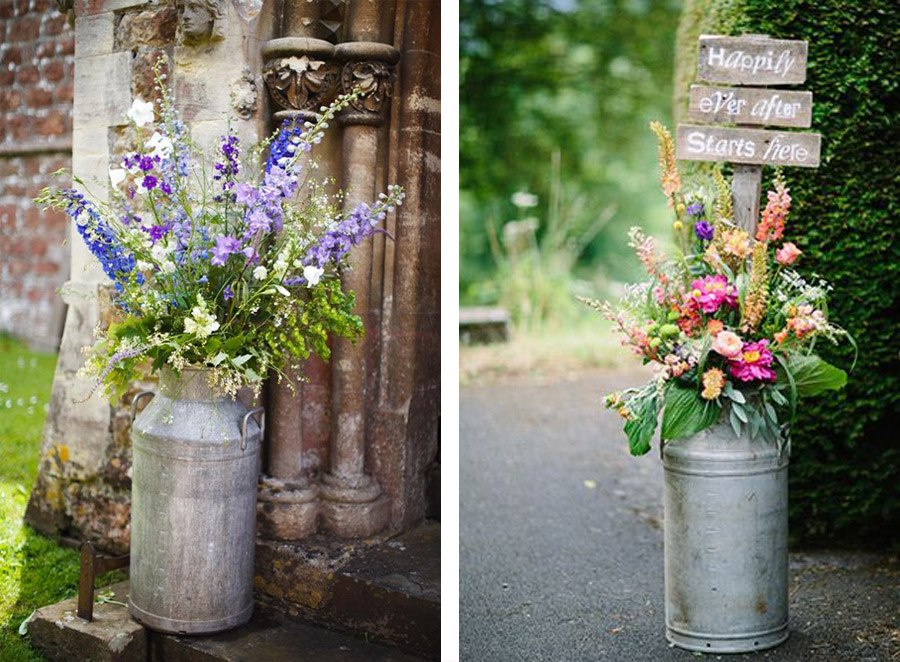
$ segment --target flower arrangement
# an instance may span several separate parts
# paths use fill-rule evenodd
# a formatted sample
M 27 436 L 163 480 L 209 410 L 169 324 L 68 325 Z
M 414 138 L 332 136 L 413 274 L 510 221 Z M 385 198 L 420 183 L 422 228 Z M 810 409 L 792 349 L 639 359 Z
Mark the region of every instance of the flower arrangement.
M 777 170 L 754 236 L 734 224 L 730 187 L 719 170 L 697 185 L 685 186 L 676 165 L 671 134 L 655 121 L 651 127 L 658 137 L 663 190 L 674 213 L 675 255 L 670 259 L 658 250 L 655 240 L 633 227 L 629 241 L 648 273 L 649 280 L 628 287 L 617 308 L 605 302 L 583 300 L 612 321 L 624 337 L 623 343 L 658 369 L 655 379 L 643 387 L 612 393 L 604 401 L 621 415 L 632 455 L 647 453 L 661 412 L 661 441 L 689 437 L 725 419 L 736 435 L 749 434 L 780 445 L 786 441 L 798 398 L 844 387 L 847 373 L 823 360 L 813 351 L 818 338 L 836 343 L 845 338 L 855 346 L 852 337 L 827 319 L 827 297 L 831 288 L 823 279 L 805 279 L 793 267 L 803 252 L 783 238 L 792 200 L 781 172 Z
M 155 371 L 167 365 L 179 373 L 187 364 L 211 368 L 210 383 L 233 397 L 243 385 L 258 389 L 271 370 L 283 376 L 285 365 L 297 366 L 313 352 L 327 360 L 329 334 L 356 339 L 363 333 L 362 321 L 353 313 L 354 295 L 342 290 L 338 273 L 348 251 L 378 230 L 387 213 L 402 202 L 403 190 L 393 185 L 373 205 L 361 204 L 345 213 L 341 194 L 328 194 L 326 183 L 313 177 L 316 164 L 311 152 L 336 114 L 350 103 L 354 95 L 345 95 L 323 109 L 317 122 L 285 121 L 275 134 L 242 157 L 239 139 L 230 127 L 211 160 L 191 141 L 166 91 L 162 75 L 157 74 L 158 106 L 137 98 L 128 114 L 138 148 L 109 171 L 112 194 L 108 205 L 71 188 L 43 191 L 37 202 L 64 210 L 114 286 L 113 302 L 119 313 L 117 322 L 97 331 L 97 343 L 87 351 L 85 372 L 95 377 L 109 397 L 117 397 L 148 367 Z M 268 149 L 263 168 L 257 166 Z

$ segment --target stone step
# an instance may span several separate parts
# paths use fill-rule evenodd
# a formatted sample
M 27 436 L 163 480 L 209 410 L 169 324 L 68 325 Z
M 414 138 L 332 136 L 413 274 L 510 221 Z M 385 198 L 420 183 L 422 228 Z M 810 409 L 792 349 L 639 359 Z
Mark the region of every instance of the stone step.
M 288 604 L 305 620 L 435 659 L 440 655 L 440 523 L 427 522 L 395 538 L 373 541 L 344 542 L 315 538 L 292 544 L 258 541 L 256 552 L 256 584 L 259 591 L 282 604 Z
M 95 605 L 93 622 L 86 622 L 76 616 L 77 599 L 71 599 L 39 609 L 30 618 L 27 626 L 32 645 L 52 661 L 90 660 L 96 662 L 297 662 L 305 660 L 328 662 L 378 661 L 383 662 L 419 662 L 423 658 L 292 619 L 276 609 L 258 604 L 249 625 L 213 636 L 193 637 L 177 637 L 149 631 L 131 619 L 124 604 L 128 589 L 127 580 L 113 586 L 113 601 Z

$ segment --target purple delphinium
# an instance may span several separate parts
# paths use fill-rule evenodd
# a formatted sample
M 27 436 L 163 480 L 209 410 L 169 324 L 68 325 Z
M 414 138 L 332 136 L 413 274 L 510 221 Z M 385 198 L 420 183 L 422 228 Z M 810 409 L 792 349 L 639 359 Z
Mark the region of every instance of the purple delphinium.
M 234 298 L 234 293 L 230 285 L 227 285 L 224 289 L 222 293 L 223 300 L 227 301 Z
M 149 191 L 157 186 L 158 180 L 155 176 L 151 175 L 146 175 L 143 179 L 141 186 Z
M 297 122 L 285 118 L 277 136 L 270 146 L 270 153 L 265 166 L 267 174 L 275 166 L 284 168 L 293 157 L 298 149 L 309 152 L 310 146 L 301 139 L 303 131 L 302 125 Z
M 703 204 L 699 202 L 695 202 L 687 206 L 686 210 L 689 215 L 696 217 L 700 217 L 704 215 L 704 208 Z
M 85 199 L 84 195 L 72 188 L 63 190 L 62 194 L 67 201 L 65 213 L 75 221 L 76 228 L 90 251 L 99 261 L 105 273 L 114 281 L 116 290 L 121 292 L 124 288 L 123 284 L 136 269 L 136 258 L 126 250 L 107 223 L 103 220 L 95 206 Z M 138 272 L 136 279 L 140 285 L 144 282 L 144 275 Z
M 212 256 L 210 263 L 215 266 L 224 266 L 228 258 L 232 254 L 239 253 L 241 249 L 241 245 L 239 241 L 233 237 L 229 236 L 223 236 L 216 239 L 216 245 L 212 250 Z
M 304 266 L 314 266 L 322 268 L 330 262 L 335 262 L 341 259 L 351 248 L 376 231 L 378 223 L 384 219 L 386 215 L 383 211 L 373 216 L 371 207 L 362 202 L 347 218 L 341 221 L 323 235 L 317 243 L 309 247 L 303 261 Z
M 239 138 L 234 134 L 230 133 L 226 136 L 222 136 L 220 146 L 220 150 L 223 157 L 223 161 L 214 163 L 214 168 L 216 172 L 213 176 L 214 180 L 222 182 L 222 190 L 226 193 L 230 192 L 235 186 L 234 177 L 238 174 L 240 167 L 238 160 L 240 152 L 239 147 Z M 215 196 L 218 201 L 222 196 Z
M 142 226 L 141 229 L 149 234 L 152 242 L 154 244 L 162 238 L 171 228 L 169 224 L 163 224 L 165 225 Z
M 695 235 L 701 240 L 706 241 L 712 241 L 714 234 L 714 229 L 712 225 L 706 221 L 699 221 L 694 226 Z

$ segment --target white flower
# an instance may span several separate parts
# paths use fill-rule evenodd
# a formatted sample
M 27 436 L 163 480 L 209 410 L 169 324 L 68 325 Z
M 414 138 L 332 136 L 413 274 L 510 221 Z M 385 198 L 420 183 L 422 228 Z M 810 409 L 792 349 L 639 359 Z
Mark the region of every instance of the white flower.
M 307 282 L 307 287 L 311 287 L 316 285 L 319 283 L 320 279 L 324 272 L 324 269 L 312 265 L 304 267 L 304 277 Z
M 275 276 L 279 279 L 283 278 L 289 266 L 286 260 L 281 257 L 280 256 L 273 266 L 273 272 Z
M 142 260 L 138 260 L 136 266 L 139 271 L 144 272 L 152 271 L 154 267 L 153 267 L 152 263 Z
M 162 241 L 159 241 L 155 244 L 154 244 L 151 250 L 151 255 L 156 261 L 161 263 L 165 261 L 171 251 Z
M 161 263 L 160 267 L 161 271 L 165 274 L 170 274 L 175 272 L 177 268 L 175 263 L 170 260 L 166 260 Z
M 109 168 L 109 176 L 113 187 L 117 187 L 121 182 L 125 180 L 127 174 L 124 169 L 116 168 Z
M 159 157 L 163 159 L 167 158 L 172 154 L 174 147 L 172 140 L 155 131 L 153 135 L 146 144 L 146 147 L 152 150 L 149 154 L 152 157 Z
M 202 296 L 198 294 L 197 299 L 197 305 L 192 309 L 191 316 L 184 320 L 184 324 L 186 333 L 194 334 L 201 339 L 208 337 L 213 332 L 219 329 L 220 325 L 216 318 L 207 311 L 206 304 Z
M 252 274 L 254 278 L 258 280 L 262 280 L 266 278 L 267 274 L 267 269 L 263 266 L 258 266 L 253 270 Z
M 528 208 L 537 206 L 538 202 L 538 196 L 522 191 L 517 191 L 512 195 L 511 200 L 516 207 L 523 208 Z
M 150 102 L 144 102 L 139 98 L 135 98 L 130 110 L 125 115 L 133 121 L 139 128 L 154 121 L 154 105 Z

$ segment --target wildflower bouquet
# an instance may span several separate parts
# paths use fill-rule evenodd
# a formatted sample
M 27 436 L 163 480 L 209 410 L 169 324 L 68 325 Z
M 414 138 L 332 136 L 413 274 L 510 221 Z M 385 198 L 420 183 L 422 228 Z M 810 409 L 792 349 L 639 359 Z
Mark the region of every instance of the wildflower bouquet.
M 137 99 L 128 114 L 135 134 L 136 151 L 125 156 L 120 167 L 110 169 L 112 192 L 110 204 L 94 201 L 76 189 L 44 190 L 37 202 L 64 210 L 114 286 L 113 301 L 120 314 L 117 322 L 98 332 L 98 342 L 88 353 L 85 372 L 96 377 L 111 398 L 120 395 L 148 364 L 155 371 L 167 365 L 179 373 L 188 364 L 211 368 L 210 384 L 233 396 L 244 385 L 258 389 L 270 370 L 282 374 L 285 365 L 296 365 L 313 352 L 327 359 L 329 333 L 355 339 L 363 333 L 361 320 L 353 314 L 354 295 L 342 291 L 337 269 L 350 249 L 379 229 L 378 224 L 403 200 L 402 190 L 394 185 L 372 205 L 361 204 L 348 213 L 342 212 L 341 195 L 328 195 L 324 183 L 311 176 L 316 165 L 310 154 L 333 118 L 354 96 L 343 96 L 325 109 L 316 123 L 284 122 L 274 136 L 250 152 L 248 163 L 242 163 L 240 140 L 231 129 L 222 137 L 211 166 L 187 134 L 159 77 L 160 106 Z M 256 165 L 268 147 L 264 168 Z
M 792 197 L 780 171 L 776 171 L 774 183 L 754 236 L 734 224 L 730 187 L 718 170 L 709 181 L 685 187 L 676 166 L 671 135 L 658 123 L 651 124 L 660 144 L 663 189 L 674 212 L 675 255 L 668 259 L 657 248 L 654 240 L 633 227 L 629 238 L 650 279 L 628 287 L 618 307 L 595 301 L 585 301 L 612 320 L 624 337 L 623 343 L 658 369 L 656 378 L 643 387 L 609 394 L 604 403 L 625 418 L 624 428 L 633 455 L 646 454 L 657 427 L 658 414 L 662 410 L 661 441 L 689 437 L 725 419 L 736 435 L 749 434 L 780 445 L 785 442 L 798 398 L 845 386 L 847 373 L 823 360 L 812 351 L 820 338 L 833 342 L 853 338 L 827 319 L 827 296 L 831 288 L 823 279 L 805 279 L 792 267 L 802 253 L 794 243 L 783 240 Z

